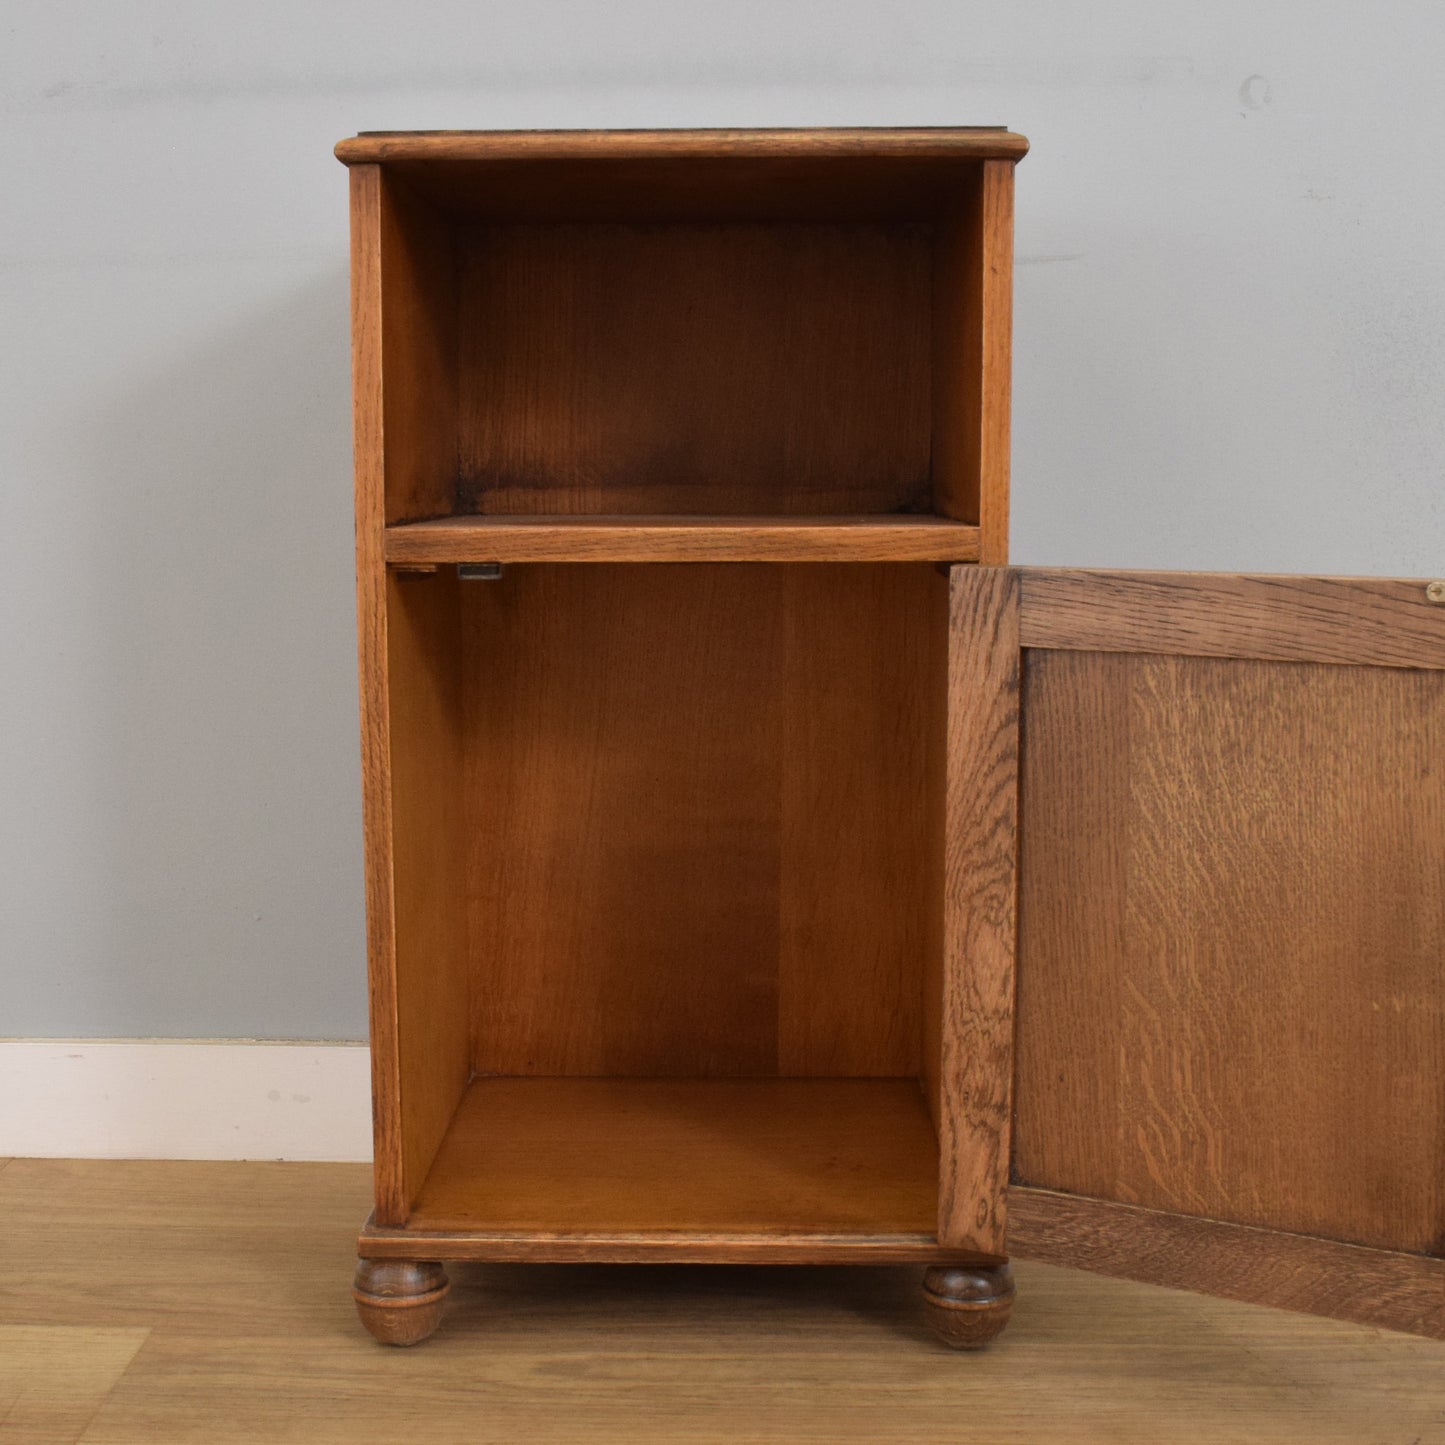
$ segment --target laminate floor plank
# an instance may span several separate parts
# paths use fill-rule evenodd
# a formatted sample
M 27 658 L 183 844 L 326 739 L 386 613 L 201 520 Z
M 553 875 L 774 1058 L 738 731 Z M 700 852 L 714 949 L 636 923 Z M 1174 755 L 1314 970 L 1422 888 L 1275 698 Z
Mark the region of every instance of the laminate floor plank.
M 0 1427 L 4 1442 L 80 1441 L 85 1445 L 254 1445 L 531 1442 L 988 1441 L 991 1445 L 1185 1441 L 1198 1445 L 1232 1442 L 1445 1442 L 1445 1344 L 1022 1262 L 1014 1321 L 999 1342 L 981 1355 L 954 1355 L 937 1346 L 922 1323 L 917 1268 L 458 1266 L 441 1332 L 414 1350 L 386 1350 L 361 1331 L 348 1296 L 356 1228 L 370 1201 L 365 1165 L 19 1161 L 0 1175 L 6 1269 L 0 1282 L 0 1383 L 18 1378 L 33 1400 L 75 1394 L 66 1416 L 15 1416 Z
M 39 1445 L 70 1445 L 77 1441 L 147 1337 L 148 1331 L 141 1329 L 32 1325 L 0 1323 L 0 1440 Z

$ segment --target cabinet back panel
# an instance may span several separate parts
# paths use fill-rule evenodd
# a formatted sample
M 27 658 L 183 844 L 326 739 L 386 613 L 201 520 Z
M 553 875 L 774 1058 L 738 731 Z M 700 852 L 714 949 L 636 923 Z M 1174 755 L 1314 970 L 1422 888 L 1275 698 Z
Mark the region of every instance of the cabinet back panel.
M 1029 651 L 1024 702 L 1015 1174 L 1019 1182 L 1168 1211 L 1414 1252 L 1445 1253 L 1445 996 L 1440 988 L 1445 920 L 1445 674 L 1392 669 L 1081 652 Z
M 931 229 L 922 223 L 458 225 L 460 300 L 458 348 L 459 513 L 846 514 L 928 510 L 930 465 Z
M 939 600 L 930 566 L 696 565 L 519 566 L 463 591 L 474 1067 L 481 1073 L 526 1075 L 905 1076 L 918 1074 L 922 956 L 926 943 L 927 714 L 932 705 L 929 611 Z

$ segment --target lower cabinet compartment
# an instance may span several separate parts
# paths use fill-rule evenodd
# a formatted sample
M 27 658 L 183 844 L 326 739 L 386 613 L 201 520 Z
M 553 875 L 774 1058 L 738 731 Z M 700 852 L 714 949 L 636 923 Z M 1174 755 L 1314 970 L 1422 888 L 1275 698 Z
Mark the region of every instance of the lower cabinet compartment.
M 939 1204 L 938 1106 L 943 952 L 943 779 L 947 702 L 949 581 L 930 563 L 515 565 L 493 580 L 462 580 L 451 569 L 387 584 L 394 984 L 375 1012 L 379 1110 L 377 1226 L 415 1231 L 889 1237 L 936 1244 Z

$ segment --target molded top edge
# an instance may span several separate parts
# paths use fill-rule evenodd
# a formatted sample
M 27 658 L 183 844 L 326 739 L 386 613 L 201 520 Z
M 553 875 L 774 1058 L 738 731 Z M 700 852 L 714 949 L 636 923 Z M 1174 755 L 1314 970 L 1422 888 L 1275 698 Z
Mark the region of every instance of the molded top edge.
M 940 159 L 1021 159 L 1028 149 L 1027 139 L 1002 127 L 828 127 L 822 128 L 772 129 L 554 130 L 365 132 L 339 142 L 334 153 L 346 165 L 394 161 L 583 160 L 746 157 L 790 159 L 859 156 L 901 156 Z

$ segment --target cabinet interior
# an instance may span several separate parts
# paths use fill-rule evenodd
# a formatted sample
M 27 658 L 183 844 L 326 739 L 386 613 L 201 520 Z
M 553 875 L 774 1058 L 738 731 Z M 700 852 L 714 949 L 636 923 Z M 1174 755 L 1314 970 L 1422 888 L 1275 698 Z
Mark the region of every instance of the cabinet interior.
M 509 565 L 497 581 L 460 580 L 454 570 L 388 579 L 390 730 L 400 1099 L 412 1226 L 441 1228 L 821 1230 L 932 1234 L 937 1204 L 936 1099 L 940 981 L 947 580 L 932 564 Z

